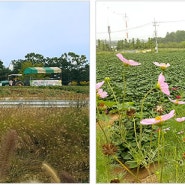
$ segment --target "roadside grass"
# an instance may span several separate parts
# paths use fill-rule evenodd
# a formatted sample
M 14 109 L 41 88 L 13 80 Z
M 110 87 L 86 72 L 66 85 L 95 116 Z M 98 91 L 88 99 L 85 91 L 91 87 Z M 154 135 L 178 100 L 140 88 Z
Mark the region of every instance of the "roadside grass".
M 89 86 L 72 86 L 50 87 L 51 86 L 45 87 L 39 87 L 21 86 L 22 87 L 14 86 L 3 86 L 1 87 L 0 88 L 0 99 L 17 99 L 21 98 L 26 99 L 50 99 L 60 99 L 67 100 L 80 99 L 88 98 L 89 94 Z
M 5 178 L 0 178 L 1 182 L 10 183 L 17 183 L 35 181 L 45 183 L 51 183 L 51 178 L 42 168 L 42 164 L 43 162 L 47 163 L 55 170 L 62 182 L 64 182 L 62 178 L 66 172 L 74 178 L 76 182 L 85 183 L 89 182 L 89 112 L 88 108 L 34 108 L 18 107 L 16 108 L 0 108 L 0 138 L 6 133 L 11 130 L 13 130 L 17 133 L 18 139 L 17 137 L 16 149 L 9 162 L 7 161 L 9 168 L 4 168 L 0 160 L 0 173 L 3 169 L 7 170 Z M 1 145 L 0 152 L 8 155 L 8 151 Z M 1 138 L 0 143 L 4 142 Z M 0 157 L 2 161 L 3 157 Z

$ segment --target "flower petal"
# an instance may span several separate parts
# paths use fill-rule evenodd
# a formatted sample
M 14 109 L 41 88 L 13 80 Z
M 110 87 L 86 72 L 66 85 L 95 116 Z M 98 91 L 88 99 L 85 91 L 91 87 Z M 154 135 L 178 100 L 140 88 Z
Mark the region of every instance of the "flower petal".
M 137 62 L 132 60 L 128 60 L 122 56 L 123 55 L 119 53 L 115 55 L 123 62 L 123 63 L 127 65 L 134 66 L 140 65 L 141 64 Z
M 158 78 L 158 82 L 159 84 L 164 83 L 165 79 L 164 75 L 161 73 Z
M 167 83 L 165 81 L 164 83 L 160 85 L 161 91 L 168 96 L 170 95 L 169 87 Z
M 141 123 L 143 125 L 149 125 L 159 123 L 161 121 L 157 121 L 155 118 L 151 118 L 149 119 L 145 119 L 141 120 L 140 124 Z
M 180 117 L 182 118 L 178 118 L 174 119 L 178 122 L 182 122 L 185 121 L 185 117 Z
M 185 102 L 183 101 L 179 101 L 178 99 L 174 100 L 173 100 L 170 98 L 168 98 L 172 103 L 177 104 L 185 104 Z
M 141 64 L 135 61 L 131 60 L 129 60 L 129 65 L 136 66 L 141 65 Z
M 104 81 L 97 83 L 96 86 L 97 91 L 104 83 Z
M 175 110 L 171 110 L 173 111 L 170 111 L 170 113 L 160 116 L 159 116 L 155 118 L 145 119 L 141 120 L 141 122 L 140 123 L 144 125 L 148 125 L 160 123 L 167 120 L 171 118 L 175 115 Z
M 165 69 L 171 65 L 168 63 L 167 64 L 163 63 L 154 62 L 152 63 L 159 67 L 162 67 L 160 68 Z
M 169 87 L 167 83 L 165 82 L 165 78 L 162 73 L 161 73 L 158 78 L 158 84 L 160 88 L 163 93 L 169 96 L 170 94 Z
M 171 112 L 165 115 L 161 116 L 163 121 L 165 121 L 175 116 L 175 110 L 171 110 L 173 111 L 169 111 Z
M 123 62 L 128 64 L 129 63 L 127 59 L 122 56 L 122 54 L 118 53 L 116 56 Z
M 98 89 L 97 95 L 98 94 L 100 98 L 106 98 L 108 95 L 109 94 L 105 91 L 102 90 L 104 89 Z
M 153 62 L 154 65 L 155 63 L 155 65 L 160 67 L 160 64 L 157 62 Z

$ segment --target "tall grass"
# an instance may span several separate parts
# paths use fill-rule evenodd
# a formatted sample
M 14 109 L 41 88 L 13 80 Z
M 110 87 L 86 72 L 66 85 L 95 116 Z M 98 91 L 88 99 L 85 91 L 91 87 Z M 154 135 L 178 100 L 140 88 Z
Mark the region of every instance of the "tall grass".
M 63 172 L 70 174 L 70 176 L 74 178 L 76 182 L 89 182 L 89 112 L 87 108 L 34 108 L 18 107 L 16 108 L 0 108 L 0 137 L 6 133 L 10 129 L 17 131 L 18 139 L 15 154 L 12 158 L 10 164 L 11 167 L 8 172 L 5 182 L 15 183 L 26 182 L 30 180 L 37 179 L 37 181 L 45 183 L 51 181 L 50 177 L 42 170 L 42 166 L 43 162 L 49 164 L 58 174 L 59 178 L 63 178 Z

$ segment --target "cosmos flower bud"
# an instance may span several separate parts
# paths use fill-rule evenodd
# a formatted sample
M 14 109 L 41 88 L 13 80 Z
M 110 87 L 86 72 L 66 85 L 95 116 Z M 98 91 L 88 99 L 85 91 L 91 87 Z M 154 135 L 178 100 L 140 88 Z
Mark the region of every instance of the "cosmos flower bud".
M 110 78 L 109 77 L 105 77 L 104 80 L 106 82 L 110 82 Z

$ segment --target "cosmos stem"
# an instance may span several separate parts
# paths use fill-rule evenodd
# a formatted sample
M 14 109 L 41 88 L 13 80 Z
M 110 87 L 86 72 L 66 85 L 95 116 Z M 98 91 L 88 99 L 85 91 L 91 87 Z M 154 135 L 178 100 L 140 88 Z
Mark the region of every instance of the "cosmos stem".
M 143 99 L 141 101 L 141 110 L 140 115 L 141 121 L 143 117 L 143 113 L 144 103 L 147 97 L 155 88 L 156 87 L 152 87 L 145 95 Z M 140 148 L 141 150 L 142 133 L 142 124 L 140 124 L 140 146 L 139 144 Z
M 118 156 L 113 156 L 113 157 L 124 169 L 134 177 L 137 181 L 137 182 L 141 182 L 137 176 L 131 172 L 129 168 L 126 168 L 128 167 L 124 165 L 117 157 Z

